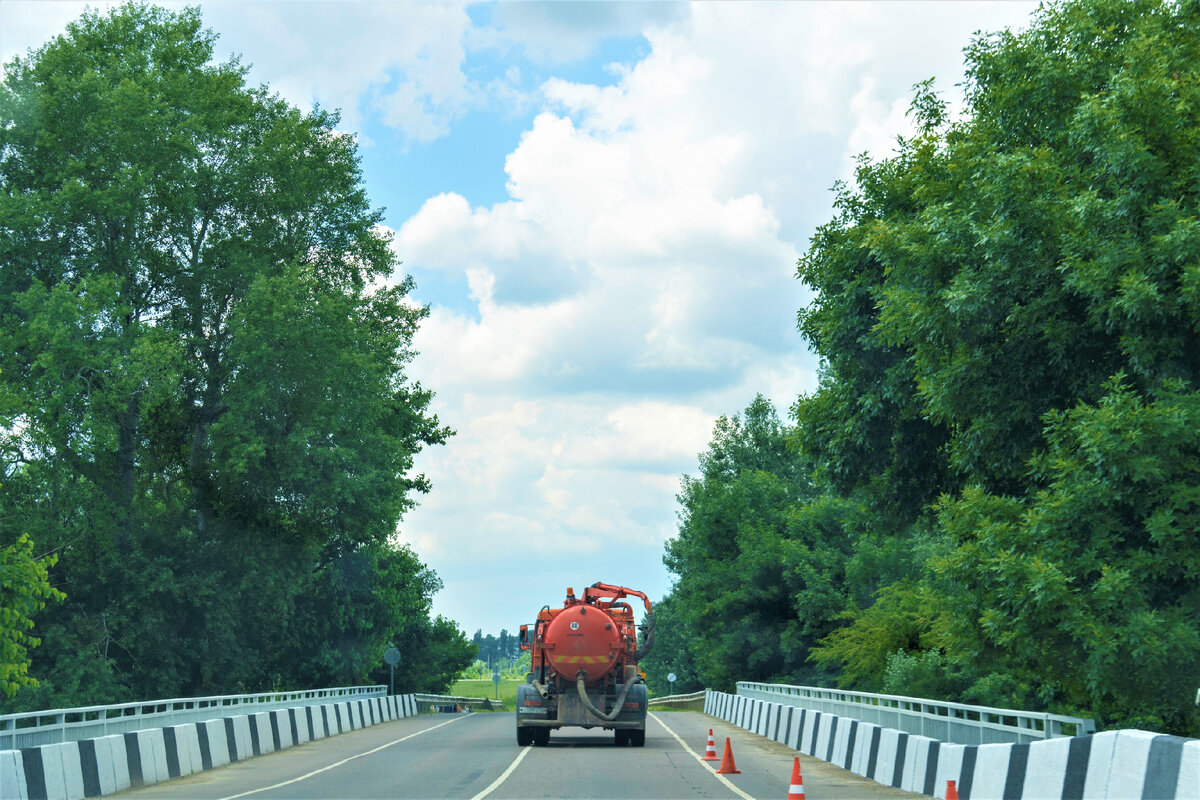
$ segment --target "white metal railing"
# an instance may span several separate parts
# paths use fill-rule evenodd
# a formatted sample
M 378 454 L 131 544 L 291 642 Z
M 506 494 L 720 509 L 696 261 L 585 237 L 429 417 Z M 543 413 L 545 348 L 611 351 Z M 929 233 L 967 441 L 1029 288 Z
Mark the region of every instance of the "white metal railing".
M 0 715 L 0 751 L 92 738 L 155 727 L 183 724 L 297 706 L 315 705 L 323 702 L 386 696 L 387 685 L 299 691 L 168 699 Z
M 485 708 L 496 711 L 508 710 L 502 702 L 486 698 L 437 695 L 425 694 L 413 694 L 419 712 L 426 712 L 437 706 L 445 706 L 450 705 L 471 708 Z
M 790 685 L 737 682 L 737 693 L 744 696 L 829 713 L 955 744 L 1025 743 L 1043 739 L 1091 734 L 1095 732 L 1095 723 L 1092 719 L 939 701 L 919 698 Z
M 650 706 L 656 705 L 679 706 L 692 706 L 698 704 L 702 705 L 706 696 L 706 690 L 702 690 L 694 693 L 651 698 L 647 701 Z

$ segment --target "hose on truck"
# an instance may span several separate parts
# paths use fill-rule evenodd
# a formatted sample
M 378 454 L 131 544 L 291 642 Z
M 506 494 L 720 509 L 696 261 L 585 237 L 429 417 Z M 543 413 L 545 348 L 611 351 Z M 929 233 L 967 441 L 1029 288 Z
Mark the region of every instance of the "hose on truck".
M 644 620 L 644 629 L 643 646 L 633 654 L 634 661 L 640 661 L 646 657 L 653 649 L 655 628 L 655 619 L 653 613 L 646 613 Z
M 581 670 L 577 677 L 577 689 L 582 702 L 587 710 L 594 716 L 603 721 L 610 722 L 616 719 L 623 707 L 624 701 L 630 689 L 635 683 L 631 682 L 626 682 L 617 697 L 613 709 L 609 714 L 605 714 L 595 707 L 588 696 L 585 688 L 587 673 Z
M 582 702 L 587 710 L 594 716 L 603 721 L 609 722 L 613 721 L 622 709 L 626 697 L 630 688 L 635 682 L 626 682 L 616 700 L 614 708 L 609 714 L 605 714 L 595 707 L 587 695 L 585 686 L 587 675 L 582 669 L 577 676 L 577 690 Z M 645 618 L 644 625 L 644 645 L 633 654 L 633 660 L 638 661 L 645 657 L 652 650 L 654 642 L 655 622 L 653 613 L 648 613 Z

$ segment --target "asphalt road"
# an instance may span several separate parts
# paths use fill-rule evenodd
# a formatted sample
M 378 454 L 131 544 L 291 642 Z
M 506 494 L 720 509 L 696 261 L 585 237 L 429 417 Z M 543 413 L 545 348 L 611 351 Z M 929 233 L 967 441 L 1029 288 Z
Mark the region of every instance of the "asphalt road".
M 422 716 L 379 725 L 157 785 L 122 793 L 122 797 L 291 799 L 334 798 L 353 800 L 360 798 L 508 800 L 531 798 L 590 798 L 643 800 L 695 798 L 753 798 L 787 800 L 794 753 L 788 747 L 696 712 L 652 712 L 644 748 L 614 747 L 612 732 L 569 728 L 553 733 L 548 747 L 517 747 L 513 714 L 491 713 Z M 807 800 L 920 797 L 871 782 L 821 761 L 800 756 Z M 713 728 L 719 754 L 728 735 L 740 774 L 716 775 L 714 766 L 698 760 L 704 753 L 709 728 Z

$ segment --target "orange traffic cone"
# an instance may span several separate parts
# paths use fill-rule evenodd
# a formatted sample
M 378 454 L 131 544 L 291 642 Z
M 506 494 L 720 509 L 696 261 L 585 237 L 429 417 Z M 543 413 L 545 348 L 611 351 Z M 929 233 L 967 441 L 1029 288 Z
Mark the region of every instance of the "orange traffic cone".
M 959 796 L 956 788 L 956 784 L 954 780 L 947 780 L 946 800 L 959 800 Z
M 793 771 L 787 800 L 806 800 L 805 792 L 802 779 L 799 758 L 795 757 Z
M 736 767 L 733 757 L 730 740 L 727 736 L 723 757 L 720 768 L 716 770 L 716 774 L 740 774 Z
M 707 761 L 719 761 L 720 759 L 716 753 L 713 735 L 713 730 L 709 729 L 705 754 L 702 760 Z

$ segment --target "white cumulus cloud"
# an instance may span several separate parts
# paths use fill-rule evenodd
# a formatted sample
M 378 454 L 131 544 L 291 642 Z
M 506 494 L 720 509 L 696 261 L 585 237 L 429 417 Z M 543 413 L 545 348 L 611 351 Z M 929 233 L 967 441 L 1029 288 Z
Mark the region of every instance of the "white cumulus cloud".
M 807 236 L 830 215 L 830 188 L 862 149 L 886 157 L 897 134 L 907 132 L 906 111 L 913 84 L 934 75 L 949 92 L 961 75 L 961 51 L 973 30 L 1020 22 L 1029 9 L 1009 4 L 693 4 L 685 18 L 646 21 L 641 30 L 650 48 L 641 60 L 617 68 L 613 86 L 550 78 L 540 88 L 545 105 L 505 161 L 508 200 L 484 206 L 452 193 L 434 197 L 400 227 L 394 246 L 409 268 L 465 277 L 473 298 L 467 309 L 434 308 L 416 343 L 421 354 L 413 367 L 438 394 L 439 413 L 461 436 L 423 461 L 436 486 L 454 487 L 454 499 L 434 501 L 415 511 L 402 527 L 419 540 L 437 529 L 448 587 L 472 571 L 471 563 L 537 553 L 540 567 L 566 581 L 600 578 L 665 592 L 661 543 L 673 533 L 679 475 L 693 471 L 718 415 L 737 413 L 761 391 L 785 414 L 794 397 L 815 387 L 817 364 L 795 330 L 795 314 L 809 296 L 793 275 Z M 447 596 L 443 607 L 453 614 L 457 601 Z

